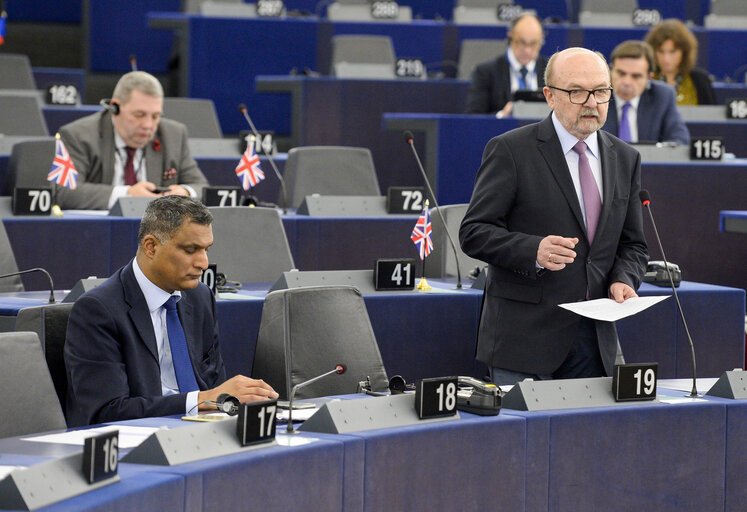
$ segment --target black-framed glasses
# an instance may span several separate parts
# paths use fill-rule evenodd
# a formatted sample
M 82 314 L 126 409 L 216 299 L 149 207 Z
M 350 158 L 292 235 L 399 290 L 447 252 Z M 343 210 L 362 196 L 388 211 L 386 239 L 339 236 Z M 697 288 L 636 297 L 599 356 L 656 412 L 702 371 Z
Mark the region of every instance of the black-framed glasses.
M 611 87 L 592 90 L 578 89 L 574 89 L 568 90 L 548 85 L 549 88 L 561 91 L 568 93 L 570 102 L 574 104 L 585 104 L 593 93 L 597 103 L 602 104 L 609 102 L 611 99 L 613 90 Z

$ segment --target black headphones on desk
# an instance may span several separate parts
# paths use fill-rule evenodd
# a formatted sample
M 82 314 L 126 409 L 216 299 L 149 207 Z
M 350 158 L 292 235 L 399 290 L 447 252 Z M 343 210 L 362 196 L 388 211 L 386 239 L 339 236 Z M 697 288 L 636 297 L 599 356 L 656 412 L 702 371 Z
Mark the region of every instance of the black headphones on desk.
M 215 405 L 220 412 L 224 412 L 230 416 L 234 416 L 238 414 L 240 404 L 239 400 L 235 397 L 226 393 L 221 393 L 215 401 L 206 401 L 205 403 L 209 405 Z

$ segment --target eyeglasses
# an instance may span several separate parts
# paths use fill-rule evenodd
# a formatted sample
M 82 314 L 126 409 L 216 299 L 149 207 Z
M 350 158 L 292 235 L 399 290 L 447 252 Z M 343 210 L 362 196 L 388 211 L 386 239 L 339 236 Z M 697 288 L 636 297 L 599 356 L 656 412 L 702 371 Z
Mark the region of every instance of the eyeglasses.
M 611 87 L 592 90 L 576 89 L 569 90 L 547 85 L 549 88 L 562 91 L 568 93 L 570 102 L 574 104 L 585 104 L 593 93 L 597 103 L 602 104 L 609 102 L 611 98 L 613 89 Z

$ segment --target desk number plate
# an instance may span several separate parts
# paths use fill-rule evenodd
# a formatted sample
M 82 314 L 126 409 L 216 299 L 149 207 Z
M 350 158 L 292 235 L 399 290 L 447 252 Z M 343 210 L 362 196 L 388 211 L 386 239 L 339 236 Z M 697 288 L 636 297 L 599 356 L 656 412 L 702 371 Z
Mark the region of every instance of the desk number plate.
M 84 476 L 89 483 L 93 483 L 102 480 L 113 477 L 117 474 L 118 464 L 118 437 L 119 431 L 117 430 L 96 436 L 87 437 L 84 442 L 83 463 L 83 469 Z
M 725 150 L 723 143 L 723 139 L 720 137 L 703 137 L 691 139 L 690 148 L 690 160 L 720 160 L 723 158 Z
M 214 294 L 216 293 L 217 275 L 217 264 L 209 264 L 207 269 L 204 270 L 199 280 L 208 287 Z
M 13 194 L 13 213 L 16 215 L 50 215 L 52 208 L 52 194 L 50 188 L 15 188 Z
M 423 379 L 416 383 L 415 409 L 420 419 L 448 416 L 456 414 L 457 408 L 457 376 L 446 377 Z
M 423 210 L 425 197 L 425 189 L 421 187 L 389 187 L 387 193 L 387 212 L 393 214 L 412 214 L 419 213 Z
M 632 364 L 616 365 L 614 369 L 612 389 L 616 401 L 646 401 L 656 399 L 656 388 L 658 367 L 658 363 L 642 363 L 640 364 Z
M 271 441 L 275 438 L 276 428 L 276 422 L 277 400 L 269 400 L 265 401 L 240 404 L 237 425 L 237 433 L 240 444 L 244 446 Z
M 374 274 L 374 284 L 376 290 L 402 290 L 414 288 L 415 272 L 415 259 L 377 259 Z
M 221 207 L 228 206 L 240 206 L 241 198 L 242 196 L 240 187 L 209 186 L 203 188 L 203 203 L 207 206 L 217 206 Z

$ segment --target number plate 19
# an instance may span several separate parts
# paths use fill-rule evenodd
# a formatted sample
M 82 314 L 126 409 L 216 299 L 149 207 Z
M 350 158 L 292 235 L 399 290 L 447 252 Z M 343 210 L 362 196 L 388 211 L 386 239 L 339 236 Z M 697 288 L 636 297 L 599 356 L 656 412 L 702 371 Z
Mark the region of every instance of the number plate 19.
M 416 383 L 415 409 L 420 419 L 448 416 L 456 414 L 457 408 L 457 376 L 446 377 L 423 379 Z
M 641 401 L 652 400 L 656 398 L 656 388 L 658 367 L 658 363 L 642 363 L 638 364 L 632 364 L 616 365 L 614 369 L 612 389 L 616 401 Z

